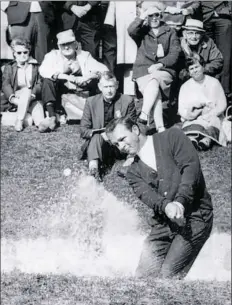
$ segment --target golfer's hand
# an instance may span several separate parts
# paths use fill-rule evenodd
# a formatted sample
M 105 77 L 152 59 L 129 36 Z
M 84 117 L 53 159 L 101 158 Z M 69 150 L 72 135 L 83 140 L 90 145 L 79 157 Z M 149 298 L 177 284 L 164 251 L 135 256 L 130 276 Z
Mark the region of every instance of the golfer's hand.
M 152 74 L 154 72 L 161 69 L 163 66 L 163 64 L 162 63 L 159 63 L 151 65 L 148 69 L 148 73 Z
M 176 201 L 174 201 L 169 203 L 168 203 L 166 207 L 165 208 L 165 213 L 170 220 L 177 223 L 179 226 L 183 226 L 185 224 L 184 211 L 185 210 L 183 205 L 180 203 Z

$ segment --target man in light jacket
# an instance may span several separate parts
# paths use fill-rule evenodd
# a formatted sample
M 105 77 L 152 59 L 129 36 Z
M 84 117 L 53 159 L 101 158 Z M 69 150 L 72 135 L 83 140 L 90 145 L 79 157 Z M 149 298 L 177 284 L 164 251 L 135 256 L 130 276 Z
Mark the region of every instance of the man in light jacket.
M 106 66 L 94 59 L 89 52 L 81 50 L 72 30 L 63 31 L 57 34 L 58 44 L 58 50 L 53 50 L 46 55 L 40 67 L 39 71 L 42 77 L 44 78 L 42 86 L 42 99 L 48 112 L 49 116 L 48 120 L 55 121 L 55 112 L 61 115 L 64 115 L 64 111 L 61 106 L 61 95 L 68 92 L 79 94 L 83 91 L 91 91 L 96 89 L 96 81 L 99 77 L 99 73 L 108 70 Z

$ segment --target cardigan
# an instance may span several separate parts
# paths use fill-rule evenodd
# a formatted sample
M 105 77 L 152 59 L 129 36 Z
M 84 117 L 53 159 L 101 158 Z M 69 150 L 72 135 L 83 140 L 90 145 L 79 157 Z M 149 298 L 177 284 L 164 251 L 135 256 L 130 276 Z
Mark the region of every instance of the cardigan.
M 173 127 L 163 132 L 154 134 L 153 139 L 157 167 L 158 181 L 155 180 L 156 172 L 140 160 L 137 155 L 127 173 L 127 178 L 135 193 L 140 200 L 154 210 L 154 217 L 159 221 L 168 222 L 165 212 L 165 208 L 169 202 L 176 201 L 180 202 L 185 208 L 185 217 L 193 218 L 207 222 L 212 216 L 213 209 L 210 195 L 207 190 L 198 155 L 191 142 L 179 128 Z

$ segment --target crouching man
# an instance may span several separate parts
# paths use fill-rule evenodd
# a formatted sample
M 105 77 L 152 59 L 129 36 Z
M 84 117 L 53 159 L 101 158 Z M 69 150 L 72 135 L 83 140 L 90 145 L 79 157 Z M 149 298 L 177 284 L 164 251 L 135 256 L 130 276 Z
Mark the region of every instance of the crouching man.
M 61 98 L 62 94 L 72 93 L 78 96 L 82 96 L 83 91 L 91 93 L 95 89 L 97 88 L 97 81 L 99 77 L 99 73 L 108 70 L 108 68 L 93 58 L 89 52 L 81 50 L 80 43 L 77 42 L 72 29 L 57 33 L 57 38 L 58 50 L 53 50 L 46 55 L 40 67 L 39 71 L 42 77 L 44 78 L 42 86 L 42 99 L 49 116 L 47 119 L 47 124 L 43 125 L 45 129 L 49 127 L 52 131 L 56 125 L 56 114 L 59 114 L 62 119 L 61 124 L 65 122 L 65 111 L 61 104 Z
M 104 163 L 107 158 L 114 158 L 114 149 L 109 145 L 108 140 L 104 131 L 106 126 L 112 119 L 127 115 L 133 119 L 136 119 L 136 111 L 134 101 L 131 96 L 121 94 L 117 92 L 118 84 L 117 80 L 111 72 L 105 72 L 101 74 L 98 86 L 101 93 L 87 99 L 81 121 L 81 137 L 86 140 L 82 148 L 83 154 L 83 158 L 87 155 L 89 166 L 90 174 L 94 176 L 97 180 L 101 180 L 100 166 Z
M 106 134 L 110 141 L 120 149 L 120 151 L 136 155 L 133 163 L 127 172 L 127 178 L 135 193 L 139 199 L 153 210 L 154 214 L 151 220 L 151 230 L 150 234 L 145 241 L 144 246 L 136 272 L 138 276 L 150 276 L 167 278 L 172 277 L 182 278 L 186 275 L 209 236 L 212 228 L 213 218 L 213 211 L 211 198 L 206 188 L 205 182 L 197 153 L 189 139 L 185 136 L 183 132 L 175 127 L 169 129 L 163 132 L 148 136 L 143 135 L 138 126 L 128 117 L 114 120 L 106 126 Z

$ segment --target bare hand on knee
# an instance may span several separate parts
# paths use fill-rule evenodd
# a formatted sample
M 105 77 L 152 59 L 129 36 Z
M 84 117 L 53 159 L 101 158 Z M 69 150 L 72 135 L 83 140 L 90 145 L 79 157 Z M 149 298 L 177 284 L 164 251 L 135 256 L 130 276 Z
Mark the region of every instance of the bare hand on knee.
M 152 74 L 154 72 L 161 69 L 163 66 L 163 64 L 162 63 L 159 63 L 151 65 L 148 69 L 148 73 Z

